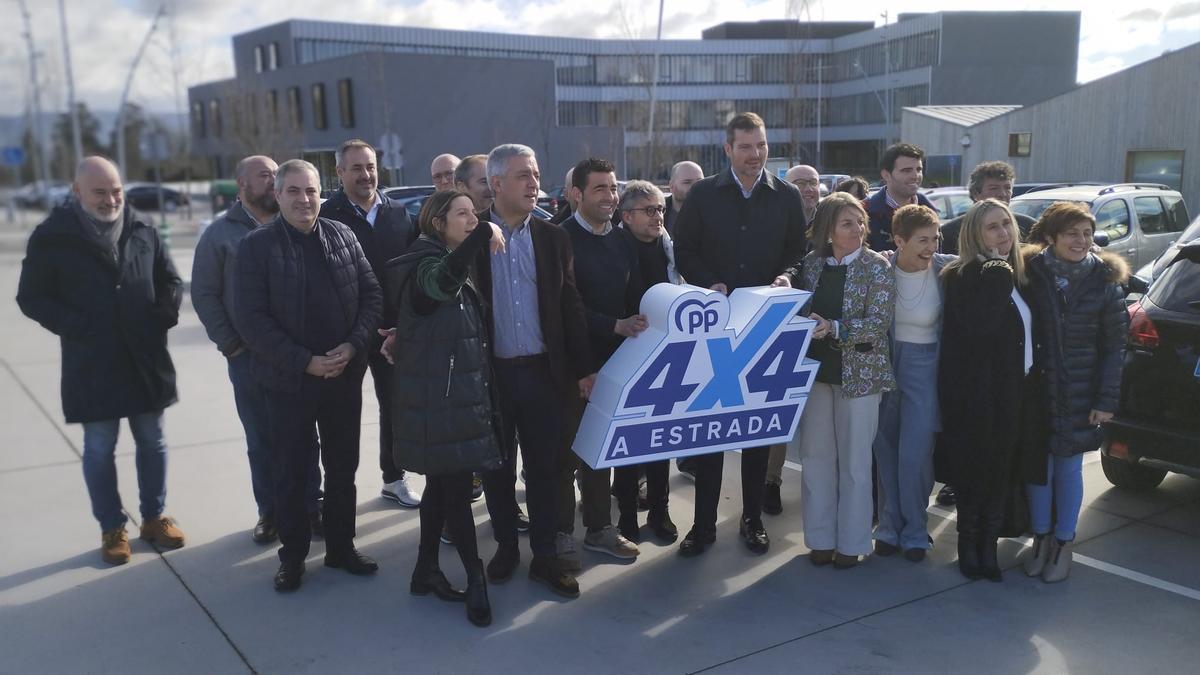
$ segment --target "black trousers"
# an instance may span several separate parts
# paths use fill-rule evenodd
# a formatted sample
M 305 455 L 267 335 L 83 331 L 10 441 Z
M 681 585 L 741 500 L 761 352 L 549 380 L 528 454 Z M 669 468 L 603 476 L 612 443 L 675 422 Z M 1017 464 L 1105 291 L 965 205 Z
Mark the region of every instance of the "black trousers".
M 575 477 L 578 473 L 582 521 L 587 532 L 595 532 L 612 525 L 611 510 L 611 500 L 612 472 L 608 469 L 592 469 L 570 449 L 586 410 L 587 400 L 576 397 L 564 402 L 564 419 L 563 438 L 564 458 L 559 469 L 556 487 L 557 532 L 574 533 L 576 507 L 575 492 Z
M 712 453 L 696 457 L 696 484 L 694 528 L 697 532 L 715 533 L 723 470 L 724 453 Z M 741 456 L 741 471 L 743 506 L 742 518 L 761 519 L 762 504 L 770 446 L 743 449 Z
M 468 567 L 479 559 L 475 526 L 471 505 L 472 481 L 473 474 L 470 470 L 451 474 L 427 476 L 419 512 L 421 532 L 417 565 L 437 566 L 439 539 L 444 523 L 449 530 L 464 567 Z
M 393 454 L 392 407 L 391 403 L 393 382 L 393 366 L 387 362 L 385 358 L 376 351 L 372 351 L 368 356 L 368 362 L 379 407 L 379 465 L 384 483 L 390 483 L 403 478 L 406 473 L 394 465 Z
M 617 498 L 619 511 L 622 517 L 630 517 L 637 514 L 637 502 L 641 470 L 645 471 L 647 486 L 647 497 L 649 508 L 648 516 L 653 519 L 665 515 L 668 509 L 669 493 L 669 475 L 670 467 L 669 460 L 661 460 L 640 465 L 621 467 L 614 470 L 614 490 Z
M 957 530 L 960 535 L 988 538 L 998 538 L 1002 527 L 1006 503 L 1011 491 L 998 485 L 985 485 L 983 486 L 967 487 L 955 486 L 957 501 L 956 505 L 957 515 Z
M 297 563 L 308 557 L 311 535 L 306 498 L 310 474 L 318 461 L 323 464 L 325 472 L 324 526 L 327 551 L 343 550 L 352 546 L 355 527 L 356 494 L 355 475 L 358 466 L 362 399 L 362 373 L 344 373 L 339 378 L 325 379 L 304 375 L 298 392 L 269 391 L 267 397 L 268 421 L 274 462 L 275 518 L 281 544 L 279 555 L 282 562 Z
M 518 434 L 526 476 L 526 497 L 530 522 L 530 545 L 535 557 L 551 557 L 555 556 L 556 478 L 564 459 L 563 436 L 563 394 L 556 389 L 550 370 L 548 357 L 543 355 L 517 360 L 495 359 L 495 384 L 498 388 L 502 425 L 500 442 L 506 465 L 483 474 L 483 483 L 496 541 L 502 544 L 517 542 L 515 483 L 514 477 Z

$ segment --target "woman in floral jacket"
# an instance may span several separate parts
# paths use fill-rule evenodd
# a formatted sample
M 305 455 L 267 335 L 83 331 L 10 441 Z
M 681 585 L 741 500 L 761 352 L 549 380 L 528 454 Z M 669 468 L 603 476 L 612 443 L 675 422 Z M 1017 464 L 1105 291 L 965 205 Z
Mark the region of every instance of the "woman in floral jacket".
M 875 438 L 881 394 L 896 386 L 889 358 L 888 333 L 894 314 L 895 280 L 884 257 L 864 246 L 867 217 L 860 203 L 847 193 L 834 193 L 820 203 L 815 213 L 811 233 L 814 248 L 801 263 L 788 269 L 774 283 L 813 291 L 809 317 L 817 322 L 807 355 L 821 364 L 804 410 L 801 430 L 802 488 L 805 539 L 813 565 L 830 564 L 839 569 L 854 567 L 872 548 L 872 442 Z

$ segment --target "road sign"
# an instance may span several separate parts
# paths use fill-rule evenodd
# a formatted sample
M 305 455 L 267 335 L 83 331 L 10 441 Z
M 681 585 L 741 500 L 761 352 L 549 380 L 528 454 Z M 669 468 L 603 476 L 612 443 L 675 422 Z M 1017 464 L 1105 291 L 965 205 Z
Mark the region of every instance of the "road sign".
M 26 155 L 24 149 L 18 146 L 5 146 L 0 152 L 0 160 L 5 166 L 15 167 L 23 165 L 26 160 Z
M 402 169 L 404 165 L 402 141 L 399 135 L 393 132 L 385 132 L 381 137 L 377 146 L 377 150 L 380 155 L 379 160 L 382 167 L 386 169 L 397 170 Z
M 592 469 L 636 464 L 668 458 L 785 443 L 792 439 L 820 363 L 805 358 L 815 321 L 796 315 L 812 293 L 788 288 L 741 288 L 730 296 L 693 286 L 661 283 L 651 288 L 643 298 L 640 312 L 648 317 L 649 327 L 635 338 L 626 339 L 601 369 L 572 448 Z

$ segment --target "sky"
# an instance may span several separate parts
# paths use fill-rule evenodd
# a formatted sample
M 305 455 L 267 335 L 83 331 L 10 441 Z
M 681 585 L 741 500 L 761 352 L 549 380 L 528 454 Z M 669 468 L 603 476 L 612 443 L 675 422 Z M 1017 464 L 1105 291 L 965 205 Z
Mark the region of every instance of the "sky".
M 130 64 L 160 5 L 169 9 L 149 45 L 130 88 L 130 100 L 161 113 L 186 108 L 186 87 L 232 76 L 231 35 L 292 18 L 315 19 L 513 33 L 599 38 L 654 37 L 658 5 L 651 0 L 358 0 L 334 4 L 326 0 L 65 0 L 77 98 L 94 110 L 115 110 Z M 907 0 L 903 3 L 880 0 L 665 0 L 664 39 L 699 39 L 702 29 L 726 21 L 796 18 L 818 21 L 850 20 L 883 22 L 883 13 L 916 12 L 976 10 L 1073 10 L 1082 12 L 1078 80 L 1087 82 L 1200 40 L 1200 0 L 1141 0 L 1135 3 L 1106 0 L 1010 0 L 1006 3 L 941 0 Z M 26 109 L 31 79 L 18 0 L 0 0 L 0 68 L 0 115 L 20 114 Z M 67 99 L 63 49 L 57 2 L 24 0 L 30 10 L 44 110 L 64 110 Z M 348 11 L 328 12 L 331 5 Z

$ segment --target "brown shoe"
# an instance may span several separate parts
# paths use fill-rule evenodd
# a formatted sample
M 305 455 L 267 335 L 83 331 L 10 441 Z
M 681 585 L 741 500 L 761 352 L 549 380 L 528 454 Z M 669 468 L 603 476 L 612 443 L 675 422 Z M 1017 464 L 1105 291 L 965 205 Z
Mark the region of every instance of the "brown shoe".
M 818 549 L 810 551 L 809 556 L 810 562 L 815 566 L 823 566 L 828 565 L 834 561 L 835 551 L 831 549 Z
M 147 521 L 141 526 L 140 538 L 160 547 L 168 549 L 176 549 L 182 547 L 185 542 L 184 535 L 171 518 L 162 515 Z
M 128 540 L 128 535 L 124 525 L 102 533 L 102 557 L 105 562 L 112 565 L 119 565 L 127 563 L 131 557 L 131 550 Z
M 861 559 L 860 556 L 854 555 L 846 555 L 839 552 L 835 554 L 833 562 L 833 567 L 840 570 L 849 569 L 858 565 Z

